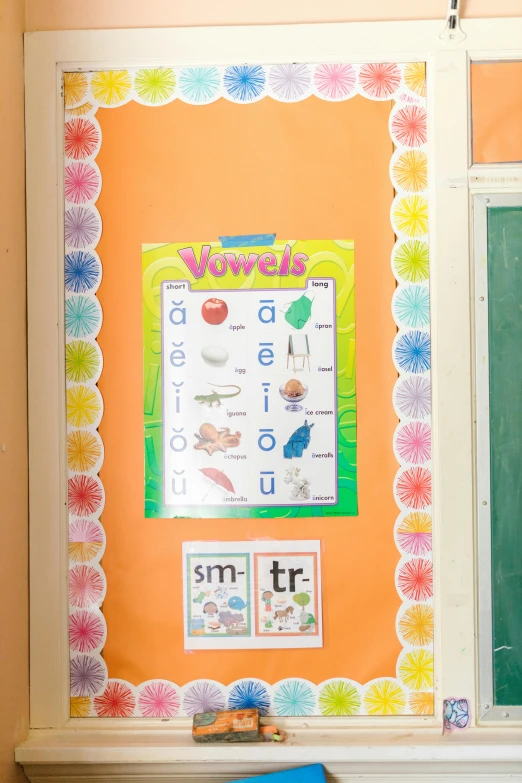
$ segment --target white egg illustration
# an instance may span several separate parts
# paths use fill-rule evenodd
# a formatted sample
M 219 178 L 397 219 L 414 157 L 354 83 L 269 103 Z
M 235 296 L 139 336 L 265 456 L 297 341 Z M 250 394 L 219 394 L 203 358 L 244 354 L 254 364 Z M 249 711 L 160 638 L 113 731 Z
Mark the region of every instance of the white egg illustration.
M 204 347 L 201 351 L 201 355 L 205 363 L 215 367 L 224 366 L 227 362 L 229 358 L 229 354 L 227 350 L 220 346 L 214 345 Z

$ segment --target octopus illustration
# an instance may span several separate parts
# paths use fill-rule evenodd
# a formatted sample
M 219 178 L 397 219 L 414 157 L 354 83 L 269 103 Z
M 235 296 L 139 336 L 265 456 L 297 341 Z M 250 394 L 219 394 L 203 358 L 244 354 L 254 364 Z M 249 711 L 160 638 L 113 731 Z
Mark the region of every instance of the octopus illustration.
M 217 451 L 226 452 L 228 448 L 240 446 L 241 433 L 237 431 L 235 433 L 231 433 L 228 427 L 217 429 L 212 423 L 203 423 L 199 429 L 199 433 L 195 433 L 198 442 L 193 446 L 197 450 L 206 450 L 210 457 Z

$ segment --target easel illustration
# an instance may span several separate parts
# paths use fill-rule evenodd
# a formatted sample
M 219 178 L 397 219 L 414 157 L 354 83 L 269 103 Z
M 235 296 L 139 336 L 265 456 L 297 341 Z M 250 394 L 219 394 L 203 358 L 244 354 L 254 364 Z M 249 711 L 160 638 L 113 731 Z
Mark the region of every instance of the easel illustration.
M 289 367 L 290 357 L 293 361 L 293 369 L 296 373 L 296 359 L 302 358 L 302 369 L 305 370 L 305 363 L 308 363 L 308 369 L 310 372 L 310 354 L 308 336 L 300 334 L 301 335 L 290 335 L 288 341 L 287 364 L 287 370 Z

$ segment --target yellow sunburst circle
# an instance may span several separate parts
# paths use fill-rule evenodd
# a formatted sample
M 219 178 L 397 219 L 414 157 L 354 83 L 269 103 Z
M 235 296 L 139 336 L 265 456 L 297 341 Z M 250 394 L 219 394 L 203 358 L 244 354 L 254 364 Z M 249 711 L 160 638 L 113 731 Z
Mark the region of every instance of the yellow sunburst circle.
M 406 610 L 399 621 L 399 630 L 404 640 L 409 644 L 413 646 L 424 646 L 429 644 L 433 641 L 434 618 L 433 608 L 427 604 L 415 604 Z
M 145 103 L 156 104 L 169 100 L 173 95 L 176 83 L 176 78 L 174 72 L 169 68 L 155 68 L 153 69 L 144 69 L 140 70 L 136 73 L 134 85 L 137 94 Z
M 63 81 L 64 91 L 64 104 L 66 109 L 73 107 L 83 101 L 87 93 L 88 83 L 86 74 L 81 72 L 72 72 L 68 73 L 64 73 Z
M 94 104 L 86 102 L 78 106 L 67 110 L 67 114 L 71 116 L 83 116 L 87 114 L 93 110 Z
M 80 718 L 81 717 L 88 717 L 90 713 L 91 707 L 91 701 L 89 697 L 78 696 L 70 697 L 70 717 Z
M 67 421 L 71 426 L 79 428 L 93 424 L 97 418 L 101 410 L 101 406 L 99 398 L 94 390 L 84 385 L 75 385 L 67 390 L 66 398 L 67 414 Z
M 127 70 L 110 70 L 95 72 L 91 79 L 91 91 L 94 97 L 101 105 L 108 106 L 112 106 L 121 103 L 129 94 L 132 84 L 131 76 Z
M 407 87 L 414 93 L 422 97 L 426 97 L 426 66 L 424 62 L 415 62 L 406 64 L 404 71 L 404 81 Z
M 401 154 L 394 165 L 392 171 L 394 179 L 399 189 L 409 191 L 420 192 L 426 190 L 428 184 L 427 171 L 427 156 L 425 152 L 420 150 L 408 150 Z
M 101 447 L 99 442 L 93 434 L 85 430 L 75 430 L 67 435 L 68 469 L 78 472 L 84 472 L 92 469 L 99 459 L 101 455 Z
M 398 715 L 404 713 L 406 705 L 406 697 L 404 692 L 399 683 L 394 680 L 388 679 L 383 679 L 375 682 L 370 685 L 364 698 L 364 703 L 366 710 L 369 715 Z
M 432 652 L 425 649 L 420 649 L 409 652 L 403 657 L 399 667 L 399 676 L 401 680 L 405 685 L 413 690 L 418 691 L 425 690 L 433 687 L 433 683 L 434 661 Z
M 393 218 L 398 232 L 414 238 L 422 237 L 428 232 L 428 204 L 427 200 L 424 196 L 416 195 L 410 195 L 399 198 L 395 205 L 393 212 Z

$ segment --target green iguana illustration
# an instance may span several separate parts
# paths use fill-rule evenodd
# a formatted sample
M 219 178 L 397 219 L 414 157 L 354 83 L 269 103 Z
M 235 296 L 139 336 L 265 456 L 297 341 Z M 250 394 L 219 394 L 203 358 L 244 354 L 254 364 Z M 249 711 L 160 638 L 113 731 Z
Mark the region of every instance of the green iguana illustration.
M 216 402 L 216 407 L 220 407 L 222 404 L 220 400 L 237 396 L 241 392 L 241 388 L 239 386 L 232 384 L 223 385 L 209 384 L 214 386 L 217 388 L 235 388 L 239 391 L 231 394 L 221 394 L 213 389 L 211 394 L 205 395 L 197 395 L 193 398 L 201 404 L 207 404 L 211 409 Z

